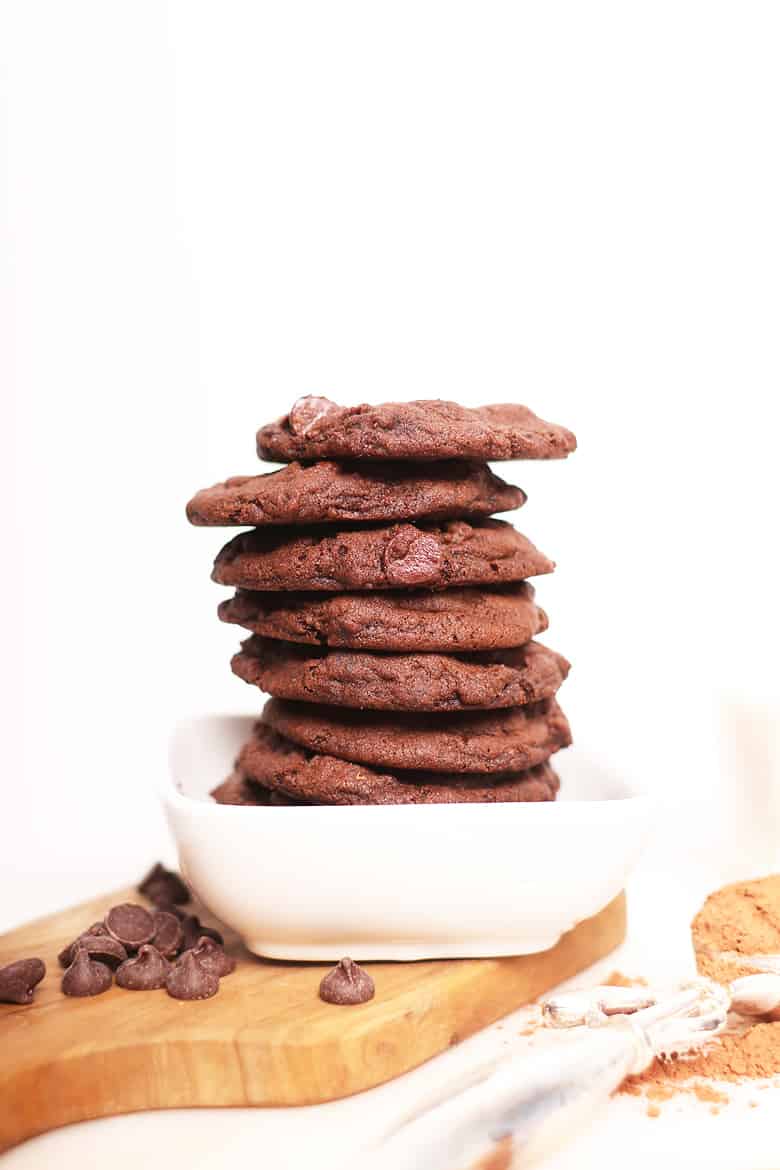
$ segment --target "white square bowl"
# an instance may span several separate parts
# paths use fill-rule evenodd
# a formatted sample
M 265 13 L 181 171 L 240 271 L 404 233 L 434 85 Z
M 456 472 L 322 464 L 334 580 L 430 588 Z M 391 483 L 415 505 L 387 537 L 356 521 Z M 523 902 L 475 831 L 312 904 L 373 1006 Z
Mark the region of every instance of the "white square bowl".
M 597 913 L 620 892 L 642 849 L 652 818 L 651 801 L 628 784 L 585 762 L 575 752 L 561 753 L 554 762 L 562 777 L 562 796 L 556 802 L 524 803 L 380 806 L 222 806 L 207 795 L 227 775 L 255 720 L 244 716 L 205 716 L 179 726 L 171 743 L 171 776 L 162 793 L 168 820 L 177 844 L 181 870 L 200 900 L 222 921 L 237 931 L 252 952 L 279 960 L 334 961 L 347 954 L 360 961 L 519 955 L 547 950 L 576 923 Z

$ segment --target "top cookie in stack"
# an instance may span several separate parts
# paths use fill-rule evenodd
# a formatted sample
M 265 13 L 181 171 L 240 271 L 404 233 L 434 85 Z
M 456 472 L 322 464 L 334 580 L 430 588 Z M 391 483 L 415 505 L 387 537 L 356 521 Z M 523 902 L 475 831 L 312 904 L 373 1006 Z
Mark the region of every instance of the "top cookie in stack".
M 343 408 L 321 397 L 299 399 L 287 416 L 257 432 L 259 456 L 288 464 L 266 475 L 233 478 L 198 493 L 186 508 L 191 523 L 210 526 L 253 526 L 230 541 L 217 556 L 212 579 L 237 591 L 219 606 L 219 616 L 252 632 L 232 661 L 234 673 L 272 695 L 231 776 L 212 795 L 222 803 L 407 803 L 554 800 L 559 785 L 549 757 L 571 742 L 568 724 L 554 696 L 570 669 L 565 658 L 532 639 L 548 625 L 527 579 L 553 571 L 554 563 L 509 524 L 490 517 L 524 504 L 526 495 L 490 472 L 486 460 L 563 458 L 576 448 L 574 435 L 521 406 L 501 405 L 470 409 L 439 400 Z

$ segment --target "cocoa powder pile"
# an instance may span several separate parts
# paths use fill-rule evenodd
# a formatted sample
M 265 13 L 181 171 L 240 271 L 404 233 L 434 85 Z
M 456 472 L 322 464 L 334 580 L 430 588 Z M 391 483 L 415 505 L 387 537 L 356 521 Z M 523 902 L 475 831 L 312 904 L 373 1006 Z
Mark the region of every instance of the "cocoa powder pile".
M 780 955 L 780 874 L 753 881 L 736 883 L 710 894 L 692 924 L 692 936 L 698 969 L 701 974 L 725 984 L 740 976 L 755 973 L 747 958 L 751 955 Z M 749 1079 L 767 1079 L 780 1076 L 780 1022 L 743 1022 L 716 1038 L 695 1056 L 667 1062 L 656 1060 L 644 1074 L 625 1081 L 620 1092 L 645 1096 L 650 1102 L 648 1115 L 659 1116 L 658 1102 L 667 1100 L 680 1092 L 692 1092 L 701 1100 L 710 1102 L 714 1113 L 729 1098 L 706 1081 L 737 1083 Z
M 761 955 L 780 955 L 780 874 L 753 881 L 736 883 L 722 888 L 709 896 L 692 923 L 692 937 L 699 972 L 724 984 L 756 970 L 744 960 L 723 958 L 730 952 L 740 956 Z

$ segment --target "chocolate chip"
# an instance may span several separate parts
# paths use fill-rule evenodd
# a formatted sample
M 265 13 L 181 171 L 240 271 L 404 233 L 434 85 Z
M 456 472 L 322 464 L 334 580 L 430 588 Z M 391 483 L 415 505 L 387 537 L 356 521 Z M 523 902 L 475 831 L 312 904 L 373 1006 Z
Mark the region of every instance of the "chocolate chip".
M 404 528 L 392 537 L 385 550 L 383 560 L 388 581 L 393 585 L 401 587 L 420 586 L 431 583 L 437 579 L 443 560 L 443 554 L 436 539 L 431 535 L 415 532 L 414 529 Z
M 58 963 L 64 968 L 70 965 L 74 956 L 76 943 L 85 937 L 108 936 L 108 932 L 103 921 L 92 924 L 89 928 L 78 935 L 76 939 L 65 947 L 58 955 Z
M 182 1000 L 198 1000 L 208 998 L 216 994 L 219 988 L 219 978 L 200 963 L 191 950 L 187 950 L 175 963 L 168 974 L 165 985 L 169 995 Z
M 326 398 L 314 396 L 305 396 L 298 399 L 289 412 L 288 421 L 289 428 L 293 434 L 305 435 L 324 416 L 340 409 L 335 403 Z
M 87 949 L 77 941 L 73 961 L 63 975 L 61 985 L 64 995 L 75 997 L 84 997 L 97 995 L 107 990 L 112 984 L 112 973 L 108 965 L 91 959 Z
M 199 938 L 204 936 L 212 939 L 220 945 L 224 945 L 224 940 L 220 932 L 213 928 L 208 927 L 202 924 L 196 915 L 189 915 L 180 920 L 183 933 L 183 949 L 191 949 L 197 945 Z
M 103 963 L 114 970 L 127 959 L 128 955 L 124 946 L 109 934 L 95 935 L 87 933 L 78 938 L 72 947 L 71 962 L 75 955 L 75 948 L 80 947 L 86 950 L 89 956 L 97 962 Z
M 164 907 L 165 912 L 173 914 L 179 922 L 183 922 L 185 918 L 190 916 L 189 912 L 174 904 L 169 904 Z
M 104 921 L 109 933 L 118 941 L 124 945 L 128 950 L 136 950 L 142 945 L 151 941 L 155 933 L 155 925 L 153 917 L 146 909 L 139 905 L 130 903 L 124 903 L 111 908 L 108 912 Z
M 30 1004 L 33 1000 L 33 990 L 44 977 L 46 970 L 44 962 L 38 958 L 18 960 L 0 969 L 0 1002 L 19 1004 Z
M 131 990 L 152 990 L 162 988 L 171 969 L 171 965 L 155 946 L 147 943 L 140 947 L 137 956 L 130 958 L 120 966 L 116 973 L 116 986 Z
M 168 911 L 159 910 L 154 912 L 153 917 L 155 928 L 155 933 L 151 944 L 166 958 L 174 958 L 183 947 L 184 937 L 179 919 L 173 914 Z
M 206 970 L 221 978 L 233 972 L 236 967 L 236 960 L 225 953 L 221 945 L 208 936 L 201 936 L 190 952 Z
M 94 923 L 82 933 L 83 935 L 98 936 L 105 936 L 109 933 L 103 921 L 99 921 Z
M 338 1005 L 351 1005 L 364 1003 L 373 998 L 375 991 L 373 979 L 365 970 L 349 958 L 343 958 L 321 981 L 319 991 L 320 998 L 326 1002 Z
M 74 940 L 74 942 L 68 944 L 58 953 L 58 962 L 61 967 L 65 968 L 69 966 L 73 959 L 75 943 L 79 940 Z
M 165 868 L 161 863 L 156 863 L 138 886 L 138 891 L 151 902 L 158 906 L 166 909 L 170 906 L 178 904 L 185 904 L 190 901 L 190 893 L 187 887 L 178 874 Z

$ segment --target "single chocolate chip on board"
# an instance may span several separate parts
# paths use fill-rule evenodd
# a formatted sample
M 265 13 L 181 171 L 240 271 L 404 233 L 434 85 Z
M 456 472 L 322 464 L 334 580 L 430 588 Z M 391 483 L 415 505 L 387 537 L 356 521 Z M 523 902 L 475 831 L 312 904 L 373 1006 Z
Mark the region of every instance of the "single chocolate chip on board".
M 153 915 L 155 930 L 152 945 L 165 957 L 169 959 L 177 955 L 184 945 L 184 935 L 180 921 L 176 915 L 168 911 L 158 910 Z
M 0 1002 L 25 1005 L 33 1002 L 33 990 L 44 977 L 47 970 L 44 963 L 40 958 L 21 959 L 0 968 Z
M 129 950 L 136 950 L 145 943 L 150 943 L 155 934 L 155 924 L 152 914 L 142 906 L 131 903 L 124 903 L 111 908 L 106 915 L 105 924 L 110 934 Z
M 77 942 L 74 959 L 63 975 L 61 985 L 64 995 L 72 997 L 87 997 L 101 994 L 111 986 L 113 978 L 111 969 L 103 963 L 92 960 L 87 950 Z
M 372 999 L 375 993 L 374 981 L 370 975 L 350 958 L 345 957 L 321 980 L 319 991 L 320 998 L 326 1002 L 337 1005 L 354 1005 L 364 1003 Z
M 131 990 L 153 990 L 163 988 L 172 966 L 169 962 L 152 944 L 145 944 L 140 947 L 137 956 L 130 958 L 120 966 L 116 973 L 116 985 L 124 989 Z
M 213 939 L 207 936 L 201 936 L 190 952 L 206 970 L 219 977 L 225 977 L 234 971 L 236 967 L 236 960 L 226 954 L 222 946 Z
M 190 901 L 190 893 L 187 887 L 178 874 L 165 868 L 161 863 L 156 863 L 138 886 L 138 892 L 154 904 L 161 907 L 166 907 L 170 905 L 185 904 Z
M 208 998 L 216 994 L 219 988 L 219 978 L 200 963 L 191 950 L 186 950 L 172 967 L 167 977 L 165 985 L 169 995 L 175 998 L 185 1000 L 200 1000 Z

